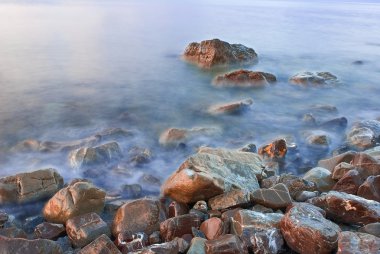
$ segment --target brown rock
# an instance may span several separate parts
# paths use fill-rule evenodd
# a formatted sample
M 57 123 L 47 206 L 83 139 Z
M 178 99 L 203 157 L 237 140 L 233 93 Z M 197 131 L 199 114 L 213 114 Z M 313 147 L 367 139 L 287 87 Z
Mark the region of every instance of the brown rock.
M 200 229 L 205 235 L 208 240 L 212 240 L 217 238 L 224 233 L 224 229 L 222 220 L 219 218 L 214 218 L 211 218 L 205 221 L 201 224 Z
M 11 227 L 7 228 L 1 228 L 0 231 L 0 236 L 4 236 L 10 238 L 27 238 L 27 234 L 23 230 L 16 227 Z
M 208 203 L 212 210 L 221 210 L 229 208 L 239 207 L 243 207 L 248 205 L 250 202 L 250 194 L 247 192 L 243 190 L 234 190 L 227 192 L 209 199 Z
M 329 191 L 333 188 L 336 183 L 336 181 L 335 181 L 331 178 L 332 174 L 330 170 L 320 167 L 315 167 L 306 172 L 303 178 L 305 180 L 314 182 L 317 186 L 318 191 L 323 192 Z
M 331 85 L 337 83 L 338 81 L 337 77 L 332 74 L 328 72 L 315 72 L 317 73 L 309 72 L 302 72 L 304 73 L 299 73 L 293 76 L 289 79 L 289 82 L 296 85 L 309 86 L 316 86 Z
M 191 234 L 192 232 L 192 227 L 198 228 L 201 224 L 201 220 L 197 215 L 191 214 L 185 214 L 187 215 L 183 215 L 172 218 L 170 218 L 166 220 L 160 224 L 160 229 L 161 237 L 166 241 L 170 241 L 174 239 L 176 237 L 180 237 L 185 234 Z
M 152 233 L 149 237 L 149 245 L 156 244 L 157 244 L 161 243 L 161 239 L 160 232 L 158 231 L 156 231 Z
M 343 153 L 328 159 L 320 160 L 318 164 L 319 167 L 325 168 L 332 172 L 335 167 L 342 162 L 350 163 L 352 161 L 356 154 L 356 152 L 349 151 L 344 153 Z
M 32 254 L 62 254 L 63 252 L 59 244 L 53 241 L 44 239 L 28 240 L 20 238 L 9 238 L 0 236 L 0 252 L 3 254 L 27 254 L 25 253 Z
M 227 235 L 223 235 L 216 239 L 206 241 L 205 244 L 206 253 L 209 254 L 248 254 L 247 248 L 246 247 L 240 239 L 236 235 L 226 234 Z
M 189 212 L 189 209 L 187 205 L 185 204 L 174 201 L 169 205 L 169 218 L 175 217 L 186 214 Z M 206 209 L 207 211 L 207 208 Z
M 260 189 L 255 191 L 251 193 L 251 199 L 252 201 L 267 207 L 275 209 L 284 208 L 288 206 L 288 205 L 292 203 L 292 199 L 290 196 L 288 188 L 284 184 L 280 183 L 268 189 Z
M 315 198 L 309 200 L 310 203 L 321 208 L 326 211 L 328 217 L 336 221 L 351 224 L 363 225 L 375 222 L 380 222 L 380 203 L 375 201 L 369 200 L 353 195 L 345 193 L 333 191 L 330 191 L 325 195 Z
M 196 137 L 205 136 L 211 136 L 216 134 L 219 133 L 219 130 L 215 128 L 207 127 L 196 127 L 189 129 L 171 128 L 167 129 L 160 135 L 159 139 L 159 143 L 164 146 L 175 146 L 180 144 L 181 143 L 185 143 L 189 140 Z
M 55 224 L 46 222 L 42 222 L 44 223 L 37 225 L 36 229 L 35 227 L 34 234 L 35 238 L 40 238 L 44 239 L 55 240 L 59 237 L 65 234 L 66 230 L 65 231 L 65 226 L 61 224 Z
M 376 159 L 369 155 L 365 153 L 357 153 L 354 157 L 352 161 L 352 165 L 354 165 L 362 176 L 365 178 L 369 176 L 375 176 L 380 175 L 380 164 Z
M 355 169 L 355 167 L 354 166 L 350 164 L 345 162 L 340 162 L 333 170 L 332 179 L 337 180 L 341 179 L 345 173 L 346 174 L 349 171 Z
M 245 110 L 249 108 L 253 103 L 253 100 L 251 99 L 245 99 L 239 101 L 221 104 L 219 104 L 211 106 L 208 110 L 209 113 L 217 115 L 218 114 L 237 114 L 241 113 Z
M 256 52 L 252 49 L 240 44 L 230 44 L 224 41 L 217 39 L 210 40 L 206 40 L 199 43 L 195 42 L 190 43 L 185 50 L 183 57 L 186 61 L 192 62 L 196 64 L 202 68 L 209 68 L 222 65 L 222 66 L 238 64 L 252 64 L 257 62 L 257 56 Z
M 287 152 L 287 148 L 286 141 L 283 139 L 278 139 L 280 140 L 276 140 L 269 144 L 263 146 L 259 148 L 258 153 L 260 155 L 264 157 L 279 159 L 280 159 L 284 158 Z
M 362 197 L 366 199 L 373 200 L 379 202 L 380 202 L 380 175 L 376 176 L 369 176 L 364 183 L 360 186 L 358 190 L 357 195 Z
M 160 231 L 160 222 L 164 221 L 166 218 L 165 212 L 158 200 L 148 198 L 144 198 L 129 202 L 120 207 L 117 212 L 114 219 L 112 228 L 112 232 L 115 237 L 121 232 L 125 231 L 129 231 L 133 233 L 143 232 L 148 235 L 156 231 Z
M 63 186 L 63 178 L 53 169 L 41 169 L 43 170 L 32 171 L 34 172 L 23 173 L 17 174 L 13 176 L 5 177 L 0 179 L 0 204 L 11 202 L 22 203 L 35 201 L 40 200 L 51 197 L 53 195 Z
M 68 219 L 84 214 L 91 212 L 101 213 L 103 209 L 105 202 L 105 197 L 106 193 L 102 190 L 87 182 L 79 180 L 80 181 L 74 181 L 68 186 L 62 189 L 53 196 L 46 204 L 43 210 L 43 213 L 46 220 L 50 222 L 64 224 Z
M 264 72 L 254 71 L 243 70 L 234 71 L 223 75 L 218 76 L 214 79 L 213 83 L 218 86 L 229 86 L 236 87 L 255 88 L 266 87 L 264 86 L 277 82 L 276 77 L 272 74 Z
M 330 221 L 325 219 L 319 211 L 308 205 L 296 205 L 289 210 L 282 219 L 280 224 L 281 232 L 285 239 L 288 246 L 293 250 L 299 253 L 317 254 L 330 253 L 337 248 L 338 234 L 340 232 L 340 228 L 335 224 Z
M 332 190 L 343 192 L 356 195 L 357 191 L 358 191 L 359 187 L 363 182 L 364 181 L 357 170 L 350 170 L 336 183 Z
M 121 232 L 123 233 L 119 233 L 118 237 L 116 239 L 115 243 L 122 253 L 130 253 L 144 248 L 149 245 L 149 241 L 148 236 L 144 233 L 139 233 L 133 234 L 129 232 Z
M 346 231 L 342 231 L 339 235 L 338 249 L 337 254 L 346 254 L 369 253 L 380 253 L 380 238 L 369 234 Z
M 108 237 L 108 236 L 103 234 L 97 238 L 78 252 L 78 254 L 121 254 L 121 253 Z

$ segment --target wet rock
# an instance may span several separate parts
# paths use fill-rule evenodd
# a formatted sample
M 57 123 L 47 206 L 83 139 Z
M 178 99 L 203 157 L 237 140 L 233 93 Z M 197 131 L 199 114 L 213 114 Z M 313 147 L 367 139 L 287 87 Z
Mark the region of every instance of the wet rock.
M 149 241 L 148 236 L 144 233 L 140 233 L 132 234 L 129 232 L 121 232 L 123 233 L 119 233 L 119 234 L 115 242 L 116 242 L 117 247 L 121 250 L 122 253 L 130 253 L 144 248 L 149 245 Z
M 0 210 L 0 228 L 2 228 L 6 222 L 7 222 L 9 217 L 7 213 L 3 211 Z
M 336 183 L 332 190 L 343 192 L 356 195 L 357 191 L 358 191 L 359 187 L 363 182 L 364 181 L 357 170 L 350 170 Z
M 194 237 L 191 242 L 190 247 L 190 248 L 187 253 L 188 254 L 206 254 L 205 249 L 205 243 L 207 240 L 203 238 L 198 237 Z
M 121 254 L 121 253 L 108 237 L 108 236 L 103 234 L 97 238 L 78 252 L 78 254 Z
M 380 222 L 380 203 L 375 201 L 369 200 L 353 195 L 345 193 L 333 191 L 330 191 L 325 195 L 315 198 L 309 200 L 310 203 L 321 208 L 326 211 L 328 217 L 335 221 L 350 224 L 363 225 L 376 222 Z
M 248 254 L 247 248 L 246 247 L 242 241 L 240 240 L 238 236 L 229 234 L 225 234 L 227 235 L 220 236 L 219 238 L 213 240 L 209 240 L 205 242 L 205 246 L 206 252 L 208 254 Z
M 232 223 L 231 231 L 235 234 L 242 238 L 245 230 L 249 229 L 253 229 L 257 230 L 260 229 L 264 229 L 279 228 L 281 220 L 283 216 L 282 214 L 274 213 L 264 213 L 248 210 L 243 209 L 243 210 L 236 211 L 232 218 L 233 218 Z
M 121 187 L 122 189 L 122 194 L 123 198 L 128 198 L 133 199 L 138 198 L 142 196 L 143 189 L 142 189 L 141 185 L 137 184 L 126 184 Z
M 169 218 L 175 217 L 186 214 L 189 212 L 189 209 L 187 205 L 185 204 L 174 201 L 169 205 L 168 211 L 169 209 Z M 206 206 L 206 210 L 207 212 L 207 208 Z
M 347 118 L 343 117 L 338 117 L 340 118 L 335 118 L 321 123 L 319 126 L 321 128 L 331 131 L 336 131 L 345 129 L 347 126 L 348 121 Z
M 156 244 L 158 244 L 162 242 L 161 239 L 160 232 L 158 231 L 156 231 L 152 233 L 149 237 L 149 245 Z
M 145 164 L 151 161 L 152 157 L 152 153 L 149 149 L 145 148 L 137 147 L 133 147 L 128 151 L 129 157 L 130 155 L 130 160 L 133 164 L 138 165 Z
M 188 214 L 179 216 L 171 218 L 170 218 L 160 224 L 160 231 L 162 238 L 166 241 L 170 241 L 174 239 L 176 237 L 180 237 L 185 234 L 191 234 L 192 232 L 192 227 L 198 228 L 201 224 L 201 221 L 199 217 L 195 215 L 191 214 Z
M 369 176 L 375 176 L 380 175 L 380 163 L 376 159 L 365 153 L 357 153 L 354 157 L 351 163 L 352 165 L 356 167 L 362 177 L 366 178 Z
M 233 189 L 243 189 L 248 191 L 252 191 L 259 188 L 257 177 L 261 177 L 262 171 L 262 162 L 260 158 L 257 154 L 220 149 L 214 149 L 205 147 L 200 149 L 198 153 L 189 157 L 167 180 L 162 187 L 162 193 L 179 202 L 186 203 L 192 203 L 201 200 L 205 200 L 229 191 Z
M 56 224 L 45 222 L 43 222 L 36 227 L 34 231 L 34 237 L 37 238 L 47 239 L 51 240 L 55 240 L 59 238 L 61 236 L 65 234 L 66 230 L 65 231 L 65 226 L 61 224 Z
M 0 231 L 0 236 L 2 236 L 10 238 L 27 238 L 27 235 L 24 230 L 20 229 L 16 227 L 10 227 L 8 228 L 1 228 Z
M 272 213 L 274 212 L 273 209 L 263 206 L 259 204 L 257 204 L 253 206 L 251 210 L 256 212 L 265 213 Z
M 309 199 L 316 197 L 320 194 L 319 193 L 318 191 L 309 192 L 311 191 L 302 191 L 300 192 L 296 195 L 295 200 L 298 202 L 304 202 Z
M 373 235 L 377 237 L 380 237 L 380 223 L 378 222 L 376 223 L 371 223 L 364 226 L 359 229 L 359 232 L 365 233 Z
M 194 237 L 198 237 L 201 238 L 206 239 L 206 238 L 205 234 L 201 231 L 194 227 L 192 227 L 192 234 Z
M 242 152 L 247 152 L 256 153 L 257 151 L 256 145 L 254 144 L 247 144 L 247 145 L 243 147 L 240 149 L 238 150 Z
M 368 253 L 379 253 L 380 249 L 380 238 L 369 234 L 352 232 L 348 231 L 344 231 L 339 234 L 338 249 L 337 254 L 345 254 Z
M 234 71 L 226 74 L 217 76 L 212 82 L 217 86 L 232 87 L 255 88 L 260 88 L 276 82 L 276 77 L 272 74 L 264 72 L 255 71 L 241 70 L 237 70 L 239 71 Z
M 260 155 L 265 158 L 269 158 L 280 159 L 284 158 L 287 152 L 287 147 L 285 139 L 279 139 L 274 141 L 269 144 L 263 146 L 259 148 L 258 153 Z
M 362 185 L 358 188 L 357 195 L 366 199 L 373 200 L 379 202 L 380 202 L 380 175 L 376 176 L 369 176 Z
M 290 83 L 295 85 L 308 86 L 318 86 L 333 85 L 337 83 L 338 81 L 337 77 L 332 74 L 328 72 L 318 72 L 314 73 L 312 72 L 302 72 L 304 73 L 299 73 L 291 77 L 289 80 Z
M 202 68 L 210 68 L 216 66 L 225 66 L 239 64 L 252 64 L 257 62 L 257 56 L 256 52 L 252 49 L 240 44 L 229 44 L 228 42 L 222 41 L 218 39 L 213 39 L 211 40 L 206 40 L 199 43 L 195 42 L 190 43 L 186 48 L 183 57 L 186 61 L 192 62 L 196 64 Z
M 25 253 L 32 254 L 62 254 L 63 252 L 59 244 L 53 241 L 44 239 L 30 240 L 19 238 L 9 238 L 1 236 L 0 237 L 1 253 L 8 254 L 27 254 Z
M 207 203 L 203 200 L 199 200 L 201 201 L 197 201 L 193 207 L 194 210 L 197 210 L 203 213 L 207 213 L 208 208 Z
M 73 168 L 87 168 L 115 163 L 124 156 L 117 142 L 112 142 L 104 144 L 94 147 L 87 147 L 78 149 L 71 152 L 69 156 L 70 164 Z
M 276 209 L 288 207 L 287 206 L 292 203 L 292 199 L 289 193 L 289 191 L 285 184 L 280 183 L 268 189 L 263 189 L 263 188 L 255 191 L 251 193 L 251 200 L 254 202 L 270 208 Z
M 361 150 L 369 148 L 374 147 L 376 143 L 376 139 L 375 134 L 371 129 L 364 127 L 356 127 L 352 129 L 351 129 L 347 135 L 347 142 L 353 147 L 357 149 Z
M 215 128 L 209 127 L 195 127 L 190 129 L 170 128 L 166 130 L 160 135 L 159 139 L 159 143 L 164 146 L 178 146 L 179 144 L 188 142 L 188 141 L 197 137 L 206 136 L 211 136 L 216 134 L 219 133 L 219 130 Z
M 194 209 L 190 209 L 189 214 L 195 215 L 199 218 L 200 218 L 201 221 L 204 221 L 208 219 L 209 218 L 209 214 L 207 212 L 203 212 L 199 210 Z
M 142 184 L 145 184 L 151 186 L 161 186 L 161 180 L 158 178 L 152 175 L 148 174 L 146 174 L 144 173 L 139 179 L 138 181 Z
M 208 112 L 211 114 L 217 115 L 218 114 L 237 114 L 241 113 L 246 110 L 253 104 L 253 100 L 251 99 L 245 99 L 239 101 L 221 104 L 217 104 L 212 106 L 208 109 Z
M 106 193 L 102 190 L 96 187 L 91 183 L 81 180 L 71 182 L 67 187 L 62 189 L 53 196 L 46 204 L 43 210 L 43 214 L 45 218 L 48 222 L 64 224 L 68 219 L 84 214 L 91 212 L 99 213 L 103 211 L 105 200 Z
M 205 221 L 200 225 L 200 229 L 205 235 L 208 240 L 212 240 L 217 238 L 224 233 L 224 228 L 222 220 L 219 218 L 214 218 L 211 218 Z
M 282 219 L 280 225 L 282 234 L 288 246 L 293 250 L 299 253 L 317 254 L 324 253 L 330 253 L 336 249 L 338 241 L 338 234 L 340 230 L 339 226 L 324 218 L 324 216 L 316 209 L 312 206 L 308 205 L 295 205 L 288 211 Z
M 227 192 L 209 199 L 208 203 L 212 210 L 221 210 L 229 208 L 239 207 L 243 207 L 249 205 L 250 201 L 250 193 L 242 190 L 233 190 L 228 192 Z
M 356 152 L 349 151 L 342 154 L 340 154 L 331 158 L 326 159 L 318 161 L 318 167 L 320 167 L 328 169 L 329 171 L 333 171 L 334 168 L 339 164 L 343 162 L 350 163 L 354 158 L 356 154 Z
M 378 138 L 380 135 L 380 121 L 378 120 L 362 120 L 364 121 L 360 121 L 353 124 L 353 129 L 356 128 L 368 128 L 374 132 L 376 138 Z
M 345 162 L 340 162 L 333 170 L 332 179 L 334 180 L 338 180 L 342 178 L 348 171 L 356 169 L 355 168 L 354 166 L 350 164 Z
M 272 254 L 283 253 L 284 249 L 284 239 L 279 229 L 272 228 L 272 229 L 263 230 L 259 230 L 255 233 L 254 234 L 251 239 L 252 247 L 252 253 L 258 254 L 265 253 Z
M 212 218 L 214 217 L 221 218 L 221 213 L 222 215 L 221 211 L 217 210 L 209 210 L 208 213 L 209 217 Z
M 306 143 L 310 146 L 316 148 L 320 148 L 324 149 L 328 148 L 328 147 L 330 143 L 330 138 L 325 134 L 318 132 L 316 132 L 312 134 L 307 136 L 306 139 Z
M 35 171 L 26 173 L 22 173 L 11 176 L 5 177 L 0 179 L 0 204 L 12 202 L 19 203 L 31 202 L 48 198 L 55 194 L 63 185 L 63 178 L 58 174 L 56 170 L 52 169 L 43 169 Z
M 303 178 L 305 180 L 315 182 L 317 186 L 317 189 L 321 192 L 325 192 L 331 190 L 336 183 L 332 178 L 331 179 L 332 174 L 329 170 L 321 167 L 316 167 L 306 172 Z

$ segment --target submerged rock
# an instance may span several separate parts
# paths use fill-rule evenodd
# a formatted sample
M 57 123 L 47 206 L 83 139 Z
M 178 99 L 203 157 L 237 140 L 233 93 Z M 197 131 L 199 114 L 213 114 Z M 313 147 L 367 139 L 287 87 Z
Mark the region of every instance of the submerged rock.
M 293 76 L 289 79 L 289 82 L 295 85 L 310 86 L 315 86 L 332 85 L 337 83 L 338 82 L 338 78 L 329 72 L 315 72 L 317 73 L 309 72 L 302 72 L 304 73 L 299 73 Z
M 166 130 L 161 134 L 159 139 L 159 143 L 164 146 L 176 146 L 182 143 L 185 143 L 191 139 L 193 139 L 197 137 L 206 136 L 211 136 L 216 134 L 219 133 L 219 130 L 215 128 L 209 127 L 195 127 L 190 129 L 170 128 Z
M 183 58 L 188 61 L 196 64 L 202 68 L 210 68 L 216 66 L 222 66 L 238 64 L 252 64 L 257 62 L 257 56 L 256 52 L 252 49 L 240 44 L 230 44 L 224 41 L 217 39 L 210 40 L 206 40 L 199 43 L 195 42 L 190 43 L 186 48 L 183 54 Z
M 264 87 L 277 81 L 276 77 L 272 74 L 264 72 L 255 71 L 241 70 L 237 70 L 239 71 L 234 71 L 226 74 L 217 76 L 213 81 L 214 85 L 218 86 L 229 87 L 257 88 Z
M 61 254 L 63 253 L 62 249 L 58 243 L 53 241 L 44 239 L 28 240 L 20 238 L 9 238 L 0 236 L 0 252 L 6 254 L 24 254 L 28 253 L 33 254 Z
M 253 100 L 251 99 L 245 99 L 239 101 L 222 104 L 219 104 L 211 106 L 208 110 L 208 112 L 215 115 L 220 114 L 238 114 L 249 108 L 253 103 Z
M 379 253 L 380 249 L 380 238 L 369 234 L 355 232 L 345 231 L 339 234 L 338 250 L 336 254 L 345 254 L 368 253 Z

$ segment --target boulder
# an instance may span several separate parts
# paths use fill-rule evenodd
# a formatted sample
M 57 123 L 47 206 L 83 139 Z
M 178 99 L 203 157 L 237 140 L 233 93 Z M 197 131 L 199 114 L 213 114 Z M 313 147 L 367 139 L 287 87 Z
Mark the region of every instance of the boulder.
M 206 254 L 205 249 L 205 243 L 207 240 L 203 238 L 198 237 L 194 237 L 191 242 L 190 244 L 190 248 L 187 253 L 188 254 Z
M 352 165 L 356 167 L 362 177 L 366 178 L 369 176 L 375 176 L 380 175 L 380 163 L 376 159 L 369 155 L 365 153 L 357 153 L 354 157 L 352 161 Z
M 121 253 L 109 238 L 108 236 L 103 234 L 97 238 L 78 252 L 78 254 L 121 254 Z
M 260 88 L 276 82 L 276 77 L 272 74 L 258 71 L 238 70 L 239 71 L 234 71 L 226 74 L 217 76 L 213 81 L 214 85 L 224 87 L 231 87 L 254 88 Z
M 380 222 L 376 222 L 378 223 L 371 223 L 364 226 L 359 229 L 359 232 L 365 233 L 373 235 L 377 237 L 380 237 Z
M 211 209 L 214 210 L 223 210 L 229 208 L 239 207 L 243 207 L 249 205 L 250 201 L 250 193 L 243 190 L 233 190 L 228 192 L 227 192 L 214 197 L 210 199 L 209 199 L 208 203 Z
M 316 167 L 306 172 L 303 178 L 305 180 L 315 182 L 317 186 L 317 189 L 321 192 L 325 192 L 331 190 L 336 183 L 331 177 L 332 175 L 331 171 L 327 169 L 320 167 Z
M 320 128 L 330 131 L 339 131 L 344 130 L 347 126 L 348 122 L 347 118 L 343 117 L 338 117 L 340 118 L 336 118 L 326 121 L 325 121 L 320 124 L 319 125 Z
M 214 115 L 223 114 L 237 114 L 241 113 L 247 109 L 253 104 L 253 100 L 251 99 L 246 99 L 242 100 L 228 103 L 221 104 L 217 104 L 210 107 L 208 110 L 209 113 Z
M 310 203 L 321 208 L 326 211 L 328 217 L 335 221 L 350 224 L 363 225 L 375 222 L 380 222 L 380 203 L 375 201 L 369 200 L 353 195 L 341 192 L 331 191 L 324 195 L 309 200 Z
M 343 192 L 356 195 L 357 191 L 358 191 L 359 187 L 363 182 L 364 181 L 357 170 L 350 170 L 335 184 L 332 190 Z
M 318 167 L 326 168 L 327 169 L 332 172 L 337 165 L 343 162 L 350 163 L 354 158 L 356 154 L 356 152 L 349 151 L 342 154 L 340 154 L 331 158 L 326 159 L 318 161 Z
M 221 149 L 214 149 L 205 147 L 200 149 L 198 153 L 189 157 L 166 181 L 162 187 L 162 193 L 179 202 L 186 203 L 193 203 L 200 200 L 207 200 L 213 197 L 235 189 L 242 190 L 252 191 L 259 188 L 257 177 L 262 178 L 262 162 L 260 158 L 257 154 Z
M 379 202 L 380 202 L 380 175 L 376 176 L 369 176 L 362 185 L 358 188 L 357 195 L 366 199 L 373 200 Z
M 65 234 L 66 230 L 65 231 L 65 226 L 61 224 L 56 224 L 45 222 L 44 222 L 40 224 L 35 228 L 34 233 L 35 238 L 47 239 L 51 240 L 55 240 L 59 238 L 61 236 Z
M 225 234 L 227 235 L 223 235 L 216 239 L 206 241 L 205 244 L 206 254 L 248 254 L 247 248 L 246 247 L 242 241 L 240 240 L 238 236 L 229 234 Z
M 264 188 L 256 190 L 251 193 L 251 200 L 256 203 L 263 205 L 263 206 L 275 209 L 284 208 L 288 206 L 288 205 L 292 203 L 292 199 L 289 193 L 289 191 L 287 187 L 282 183 L 280 183 L 268 189 L 264 189 Z
M 192 232 L 192 227 L 198 228 L 201 224 L 201 220 L 197 215 L 191 214 L 185 214 L 187 215 L 183 215 L 167 219 L 160 224 L 160 229 L 161 237 L 166 241 L 170 241 L 174 239 L 176 237 L 180 237 L 185 234 L 191 234 Z
M 287 152 L 287 145 L 285 139 L 277 139 L 279 140 L 274 140 L 274 141 L 259 148 L 258 153 L 260 155 L 265 158 L 280 159 L 284 158 Z
M 375 134 L 371 129 L 364 127 L 354 127 L 348 132 L 347 136 L 347 140 L 348 144 L 355 148 L 359 150 L 361 150 L 369 148 L 374 147 L 376 143 L 375 138 Z
M 380 249 L 380 238 L 369 234 L 364 233 L 352 232 L 348 231 L 344 231 L 339 234 L 338 249 L 337 254 L 346 254 L 369 253 L 379 253 Z
M 338 78 L 332 74 L 328 72 L 315 72 L 317 73 L 309 72 L 302 72 L 304 73 L 299 73 L 293 76 L 289 79 L 290 84 L 305 86 L 305 87 L 312 86 L 318 86 L 333 85 L 337 83 L 338 83 Z
M 44 217 L 48 222 L 64 224 L 68 219 L 84 214 L 91 212 L 101 213 L 104 207 L 106 193 L 102 190 L 94 186 L 92 183 L 80 180 L 71 182 L 68 186 L 62 189 L 53 196 L 46 204 L 43 210 Z
M 9 238 L 0 236 L 0 247 L 1 245 L 0 252 L 3 254 L 27 254 L 25 253 L 32 254 L 63 254 L 62 249 L 59 244 L 53 241 L 44 239 L 30 240 L 23 239 L 19 238 Z
M 185 143 L 192 139 L 203 136 L 211 136 L 216 134 L 220 132 L 217 128 L 209 127 L 195 127 L 190 129 L 172 128 L 167 129 L 160 135 L 159 139 L 159 143 L 163 146 L 177 146 L 180 144 Z
M 175 217 L 186 214 L 189 212 L 189 209 L 187 205 L 185 204 L 174 201 L 172 202 L 171 202 L 169 206 L 168 211 L 169 218 Z M 207 211 L 207 208 L 206 209 Z
M 205 235 L 208 240 L 212 240 L 217 238 L 221 235 L 225 233 L 223 222 L 220 218 L 213 217 L 205 221 L 200 225 L 200 229 Z
M 240 44 L 229 44 L 228 42 L 222 41 L 218 39 L 213 39 L 211 40 L 206 40 L 199 43 L 195 42 L 190 43 L 186 48 L 183 54 L 183 58 L 188 61 L 196 64 L 202 68 L 210 68 L 216 66 L 224 66 L 240 64 L 252 64 L 256 63 L 258 58 L 256 52 L 252 49 Z
M 338 180 L 342 178 L 348 171 L 356 169 L 355 168 L 354 166 L 350 164 L 345 162 L 341 162 L 334 168 L 332 172 L 333 172 L 332 177 L 333 180 Z
M 54 195 L 63 185 L 63 179 L 57 171 L 53 169 L 43 169 L 35 171 L 26 173 L 22 173 L 11 176 L 5 177 L 0 179 L 0 204 L 11 203 L 20 203 L 31 202 L 48 198 Z
M 300 204 L 292 207 L 285 215 L 282 219 L 280 224 L 281 232 L 288 246 L 293 250 L 299 253 L 316 254 L 330 253 L 336 249 L 338 241 L 338 234 L 340 230 L 339 226 L 324 218 L 320 211 L 312 206 L 307 204 Z

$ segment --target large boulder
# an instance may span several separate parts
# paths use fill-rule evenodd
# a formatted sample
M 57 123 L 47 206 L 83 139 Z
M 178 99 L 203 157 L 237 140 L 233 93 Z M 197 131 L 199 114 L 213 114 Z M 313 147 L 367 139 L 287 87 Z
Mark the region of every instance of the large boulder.
M 251 99 L 245 99 L 243 100 L 237 101 L 228 103 L 212 105 L 208 110 L 209 113 L 214 115 L 223 114 L 238 114 L 249 108 L 253 103 L 253 100 Z
M 257 154 L 230 150 L 208 148 L 206 147 L 200 149 L 198 153 L 189 157 L 167 180 L 162 187 L 162 193 L 179 202 L 186 203 L 194 203 L 200 200 L 207 200 L 213 197 L 235 189 L 251 191 L 255 190 L 259 188 L 258 180 L 262 175 L 262 161 Z
M 240 44 L 229 44 L 228 42 L 222 41 L 218 39 L 213 39 L 211 40 L 206 40 L 199 43 L 195 42 L 190 43 L 186 48 L 183 54 L 183 58 L 188 61 L 196 64 L 202 68 L 210 68 L 216 66 L 222 66 L 238 64 L 251 64 L 257 62 L 257 56 L 256 52 L 252 49 Z
M 368 253 L 380 253 L 380 238 L 369 234 L 356 232 L 344 231 L 339 234 L 338 249 L 337 254 L 347 254 Z
M 366 178 L 369 176 L 375 176 L 380 175 L 380 162 L 371 156 L 365 153 L 357 153 L 354 157 L 352 161 L 352 165 L 356 167 L 362 177 Z
M 91 183 L 84 181 L 74 181 L 66 187 L 62 189 L 53 196 L 46 204 L 43 210 L 44 216 L 47 221 L 55 223 L 60 223 L 64 224 L 68 219 L 91 212 L 101 213 L 103 209 L 105 204 L 105 199 L 106 193 L 102 190 L 96 187 Z
M 276 77 L 272 74 L 258 71 L 238 70 L 239 71 L 234 71 L 226 74 L 217 76 L 213 81 L 214 85 L 218 86 L 229 87 L 255 88 L 260 88 L 276 82 Z
M 0 236 L 0 253 L 5 254 L 27 254 L 25 253 L 32 254 L 62 254 L 63 250 L 58 243 L 50 240 L 43 239 L 29 240 L 18 238 L 9 238 Z
M 63 178 L 53 169 L 41 169 L 43 170 L 32 171 L 34 172 L 23 173 L 17 174 L 13 176 L 5 177 L 0 179 L 0 204 L 11 202 L 20 203 L 30 202 L 44 199 L 53 196 L 63 185 Z
M 295 75 L 290 78 L 289 81 L 291 84 L 305 86 L 319 86 L 332 85 L 337 83 L 338 81 L 337 77 L 332 74 L 328 72 L 315 72 L 317 73 L 309 72 L 303 72 Z

